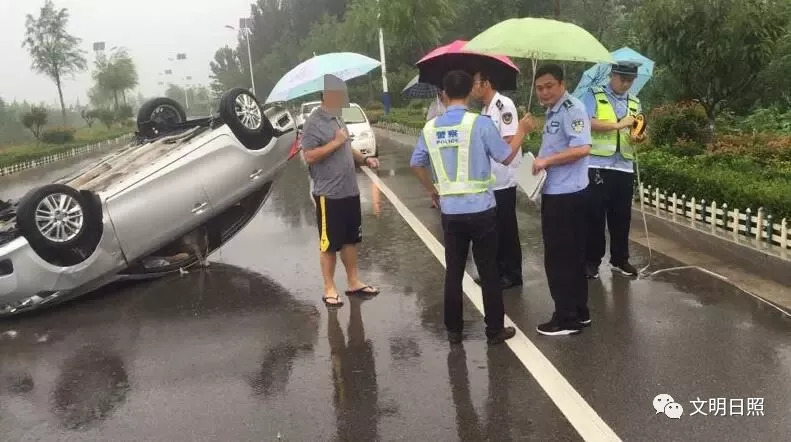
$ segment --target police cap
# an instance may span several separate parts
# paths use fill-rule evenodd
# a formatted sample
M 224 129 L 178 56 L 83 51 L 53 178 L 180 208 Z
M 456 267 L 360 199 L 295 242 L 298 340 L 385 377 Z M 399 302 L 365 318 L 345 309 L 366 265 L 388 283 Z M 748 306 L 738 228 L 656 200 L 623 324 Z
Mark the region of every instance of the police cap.
M 629 61 L 622 61 L 617 63 L 612 66 L 612 73 L 617 74 L 628 77 L 636 77 L 638 73 L 638 68 L 640 65 L 640 63 Z

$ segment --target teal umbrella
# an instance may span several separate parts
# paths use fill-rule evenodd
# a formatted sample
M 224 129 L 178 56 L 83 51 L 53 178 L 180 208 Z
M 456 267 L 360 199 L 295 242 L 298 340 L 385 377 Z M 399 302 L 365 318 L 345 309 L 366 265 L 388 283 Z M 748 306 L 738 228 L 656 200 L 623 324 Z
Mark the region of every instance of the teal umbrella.
M 379 61 L 360 54 L 348 52 L 339 52 L 315 56 L 296 66 L 281 78 L 270 93 L 265 103 L 281 101 L 288 101 L 306 95 L 323 90 L 325 75 L 333 75 L 345 81 L 364 75 L 381 65 Z
M 611 54 L 616 62 L 635 62 L 641 64 L 638 68 L 638 74 L 632 86 L 629 91 L 630 94 L 637 95 L 650 79 L 653 73 L 654 61 L 644 56 L 631 48 L 625 47 L 612 52 Z M 609 77 L 612 68 L 612 64 L 606 63 L 600 63 L 585 71 L 573 94 L 581 99 L 591 87 L 607 85 Z

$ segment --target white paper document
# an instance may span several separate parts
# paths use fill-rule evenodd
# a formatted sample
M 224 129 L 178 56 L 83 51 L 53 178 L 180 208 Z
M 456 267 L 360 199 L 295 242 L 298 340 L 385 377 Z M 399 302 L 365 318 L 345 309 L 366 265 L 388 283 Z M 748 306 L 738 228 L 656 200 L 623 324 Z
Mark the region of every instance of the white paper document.
M 543 188 L 546 178 L 546 170 L 541 170 L 538 175 L 533 175 L 533 165 L 535 158 L 532 153 L 528 152 L 523 157 L 520 166 L 517 170 L 516 176 L 518 185 L 522 190 L 534 203 L 539 204 Z

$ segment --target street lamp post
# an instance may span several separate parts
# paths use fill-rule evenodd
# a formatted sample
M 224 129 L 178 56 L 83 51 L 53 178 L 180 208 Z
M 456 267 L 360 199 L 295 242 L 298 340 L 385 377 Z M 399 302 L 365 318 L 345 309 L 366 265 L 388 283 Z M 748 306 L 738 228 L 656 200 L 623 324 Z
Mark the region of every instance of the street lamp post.
M 383 105 L 385 114 L 389 114 L 390 106 L 391 104 L 388 89 L 386 69 L 386 64 L 383 31 L 380 20 L 381 13 L 379 9 L 379 0 L 377 0 L 377 19 L 379 27 L 379 45 L 382 75 L 383 95 Z
M 185 79 L 184 87 L 185 97 L 185 110 L 188 116 L 189 116 L 190 108 L 189 103 L 189 99 L 187 87 L 186 78 Z M 176 58 L 177 62 L 179 60 L 186 60 L 186 53 L 177 53 Z M 186 70 L 184 73 L 186 74 Z
M 250 73 L 251 79 L 251 91 L 255 96 L 255 86 L 253 66 L 252 60 L 250 40 L 250 35 L 252 32 L 251 25 L 252 19 L 246 18 L 239 18 L 240 26 L 240 31 L 244 33 L 247 47 L 249 66 Z M 233 30 L 237 29 L 230 25 L 226 25 L 225 27 Z

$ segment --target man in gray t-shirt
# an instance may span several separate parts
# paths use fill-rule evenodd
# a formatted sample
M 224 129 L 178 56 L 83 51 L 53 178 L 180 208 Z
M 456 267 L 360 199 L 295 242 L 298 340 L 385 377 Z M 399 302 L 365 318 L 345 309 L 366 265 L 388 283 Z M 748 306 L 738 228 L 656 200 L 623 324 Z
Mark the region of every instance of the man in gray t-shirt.
M 330 153 L 319 162 L 309 163 L 309 170 L 313 185 L 313 194 L 333 199 L 347 198 L 359 195 L 356 173 L 354 153 L 350 142 L 346 136 L 346 126 L 341 117 L 334 115 L 322 106 L 315 109 L 306 120 L 301 142 L 302 149 L 306 151 L 326 144 L 335 141 L 339 144 L 338 148 Z M 340 130 L 342 134 L 336 134 Z
M 355 165 L 364 165 L 378 169 L 378 161 L 374 158 L 364 159 L 360 153 L 352 149 L 346 126 L 341 117 L 341 109 L 349 105 L 345 82 L 336 77 L 328 75 L 324 79 L 324 89 L 322 95 L 322 104 L 312 112 L 305 122 L 300 145 L 313 182 L 313 196 L 316 204 L 317 222 L 320 237 L 321 265 L 324 282 L 324 292 L 323 301 L 329 306 L 342 306 L 334 281 L 334 273 L 337 259 L 336 255 L 339 251 L 346 270 L 348 285 L 347 295 L 374 295 L 378 293 L 377 289 L 360 281 L 357 266 L 357 246 L 362 238 L 360 197 L 356 177 Z

